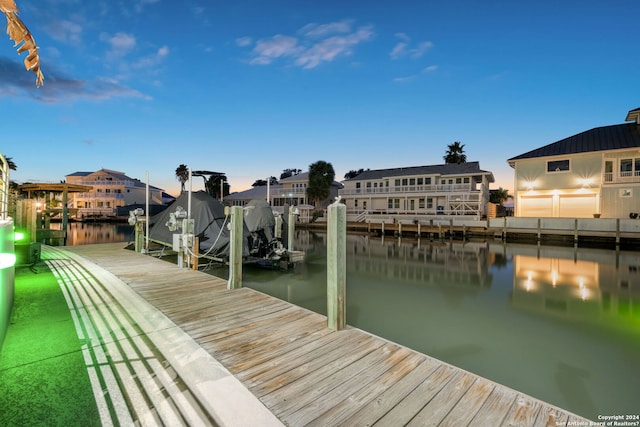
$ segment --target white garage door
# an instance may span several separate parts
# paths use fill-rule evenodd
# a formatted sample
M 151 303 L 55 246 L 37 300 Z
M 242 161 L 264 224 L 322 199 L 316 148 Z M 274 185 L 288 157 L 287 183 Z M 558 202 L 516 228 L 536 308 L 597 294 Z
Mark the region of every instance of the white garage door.
M 562 195 L 559 199 L 559 217 L 570 218 L 581 218 L 592 217 L 597 211 L 596 199 L 595 195 L 588 195 L 572 196 Z
M 520 212 L 519 216 L 524 217 L 553 217 L 553 204 L 551 196 L 540 196 L 538 197 L 522 197 L 520 200 Z

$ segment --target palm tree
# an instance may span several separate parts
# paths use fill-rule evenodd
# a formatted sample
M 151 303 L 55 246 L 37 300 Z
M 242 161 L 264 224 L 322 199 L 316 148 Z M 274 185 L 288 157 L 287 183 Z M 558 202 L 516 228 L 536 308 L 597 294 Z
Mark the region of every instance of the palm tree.
M 309 177 L 307 189 L 307 196 L 310 201 L 321 201 L 329 197 L 330 193 L 330 189 L 335 177 L 335 172 L 331 163 L 321 160 L 310 165 L 309 170 Z
M 503 203 L 511 197 L 508 192 L 508 189 L 505 189 L 501 187 L 497 188 L 499 189 L 494 190 L 490 190 L 490 202 L 493 203 L 497 204 L 501 206 L 503 205 Z
M 187 166 L 183 164 L 180 164 L 178 168 L 176 168 L 175 174 L 181 185 L 181 192 L 182 194 L 185 190 L 185 183 L 188 181 L 189 177 L 189 171 Z
M 17 166 L 14 161 L 13 161 L 11 157 L 5 157 L 5 159 L 7 163 L 10 170 L 17 170 Z
M 466 154 L 464 154 L 464 144 L 462 144 L 458 141 L 454 142 L 454 143 L 447 146 L 448 150 L 443 158 L 447 164 L 457 164 L 466 163 Z

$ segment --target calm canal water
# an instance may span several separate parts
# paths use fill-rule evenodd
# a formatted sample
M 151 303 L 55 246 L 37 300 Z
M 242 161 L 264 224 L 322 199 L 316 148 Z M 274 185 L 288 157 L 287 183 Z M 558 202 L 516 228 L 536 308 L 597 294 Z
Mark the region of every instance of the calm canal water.
M 480 242 L 444 242 L 401 238 L 377 238 L 350 234 L 347 238 L 347 323 L 485 377 L 583 416 L 596 420 L 599 415 L 624 415 L 640 413 L 638 389 L 640 374 L 640 253 L 598 249 L 507 244 L 496 241 Z M 244 268 L 244 285 L 326 315 L 326 234 L 297 230 L 296 249 L 306 252 L 306 262 L 287 272 Z M 131 227 L 112 224 L 73 224 L 68 244 L 85 244 L 93 234 L 96 242 L 132 240 Z M 226 280 L 229 271 L 222 266 L 208 271 Z

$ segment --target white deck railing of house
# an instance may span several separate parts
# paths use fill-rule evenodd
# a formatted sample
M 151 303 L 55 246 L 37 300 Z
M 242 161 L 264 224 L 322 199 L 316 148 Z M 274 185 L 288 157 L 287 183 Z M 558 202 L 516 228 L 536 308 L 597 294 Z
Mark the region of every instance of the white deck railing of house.
M 97 180 L 93 181 L 82 181 L 77 183 L 81 185 L 94 186 L 120 186 L 128 188 L 135 187 L 135 182 L 127 180 Z
M 612 173 L 603 173 L 603 182 L 608 184 L 611 183 L 640 183 L 640 171 L 626 171 L 624 172 L 620 172 L 616 174 Z
M 355 189 L 340 189 L 338 194 L 346 196 L 359 195 L 375 194 L 379 195 L 405 193 L 436 193 L 451 192 L 463 193 L 480 192 L 476 188 L 476 184 L 440 184 L 436 185 L 417 185 L 381 187 L 371 187 Z

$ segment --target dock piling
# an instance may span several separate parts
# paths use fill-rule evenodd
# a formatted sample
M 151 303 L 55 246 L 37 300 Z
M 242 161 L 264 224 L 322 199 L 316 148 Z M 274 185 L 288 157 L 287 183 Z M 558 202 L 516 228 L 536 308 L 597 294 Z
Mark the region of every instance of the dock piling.
M 231 215 L 230 242 L 229 278 L 227 286 L 228 289 L 236 289 L 242 287 L 242 261 L 243 247 L 242 243 L 243 233 L 243 208 L 238 206 L 232 206 L 230 214 Z
M 336 202 L 328 206 L 327 237 L 327 319 L 328 327 L 335 331 L 344 329 L 346 325 L 346 205 Z

